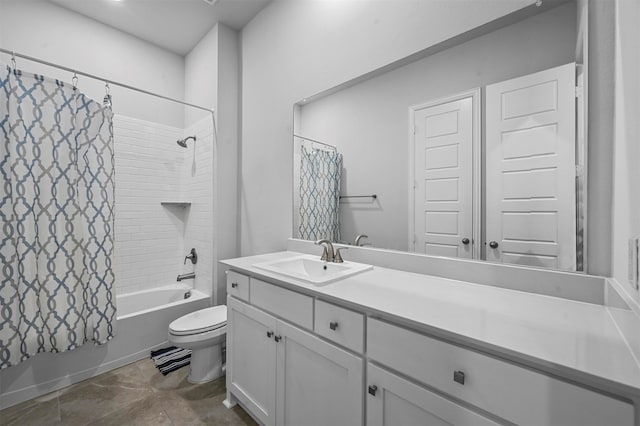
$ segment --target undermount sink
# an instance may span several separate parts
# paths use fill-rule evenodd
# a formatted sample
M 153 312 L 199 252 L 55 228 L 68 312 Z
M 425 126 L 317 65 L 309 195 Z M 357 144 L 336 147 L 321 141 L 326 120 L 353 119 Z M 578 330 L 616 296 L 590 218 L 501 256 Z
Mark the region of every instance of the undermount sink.
M 254 264 L 255 267 L 309 282 L 315 285 L 321 285 L 359 273 L 373 268 L 370 265 L 352 262 L 334 263 L 320 260 L 319 256 L 307 255 L 301 255 L 295 257 L 273 261 Z

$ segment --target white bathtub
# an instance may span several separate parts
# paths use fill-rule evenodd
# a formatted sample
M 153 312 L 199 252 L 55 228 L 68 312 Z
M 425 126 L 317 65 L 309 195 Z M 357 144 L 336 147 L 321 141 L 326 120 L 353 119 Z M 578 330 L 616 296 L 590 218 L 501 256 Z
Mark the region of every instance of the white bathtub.
M 209 296 L 182 284 L 171 284 L 150 290 L 139 291 L 116 296 L 118 315 L 116 327 L 116 336 L 106 344 L 98 346 L 88 343 L 73 351 L 55 354 L 46 353 L 38 354 L 18 365 L 0 370 L 0 409 L 2 409 L 75 383 L 149 356 L 150 351 L 168 344 L 167 336 L 169 323 L 182 315 L 210 306 Z M 189 289 L 192 295 L 184 300 L 185 294 Z
M 118 321 L 140 315 L 144 315 L 159 310 L 166 311 L 168 316 L 172 310 L 172 307 L 184 304 L 189 304 L 195 301 L 209 297 L 187 285 L 173 284 L 150 290 L 145 290 L 118 295 L 116 297 Z M 185 293 L 190 292 L 191 296 L 185 300 Z

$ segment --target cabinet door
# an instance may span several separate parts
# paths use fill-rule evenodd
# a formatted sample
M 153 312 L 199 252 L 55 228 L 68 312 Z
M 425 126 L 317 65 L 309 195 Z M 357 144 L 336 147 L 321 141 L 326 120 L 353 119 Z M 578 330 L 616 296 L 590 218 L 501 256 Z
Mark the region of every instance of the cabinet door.
M 369 363 L 367 367 L 368 376 L 367 415 L 367 426 L 427 425 L 431 426 L 452 425 L 494 425 L 498 424 L 480 415 L 445 398 Z
M 275 318 L 232 297 L 228 297 L 227 304 L 228 309 L 227 350 L 227 386 L 234 396 L 263 423 L 268 426 L 275 425 L 275 400 L 276 372 L 276 345 L 273 338 L 275 334 L 276 324 Z
M 313 425 L 323 426 L 332 425 L 348 426 L 352 425 L 359 426 L 363 424 L 363 377 L 364 363 L 363 359 L 328 343 L 306 332 L 282 322 L 278 322 L 277 343 L 277 423 L 284 426 Z

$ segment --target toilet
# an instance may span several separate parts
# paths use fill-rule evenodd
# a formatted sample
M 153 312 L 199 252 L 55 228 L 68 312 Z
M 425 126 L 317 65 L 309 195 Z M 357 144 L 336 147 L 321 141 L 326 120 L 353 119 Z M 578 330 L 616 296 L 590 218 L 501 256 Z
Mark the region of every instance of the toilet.
M 219 305 L 190 313 L 175 320 L 169 325 L 168 338 L 169 342 L 175 346 L 192 350 L 191 360 L 188 381 L 192 383 L 202 383 L 217 379 L 224 374 L 222 358 L 222 345 L 226 339 L 227 309 L 225 305 Z

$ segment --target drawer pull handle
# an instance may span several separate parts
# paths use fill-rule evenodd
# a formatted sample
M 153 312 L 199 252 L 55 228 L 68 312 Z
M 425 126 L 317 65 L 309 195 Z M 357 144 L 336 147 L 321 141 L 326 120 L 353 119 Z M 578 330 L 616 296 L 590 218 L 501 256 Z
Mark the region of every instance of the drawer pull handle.
M 368 386 L 368 393 L 371 395 L 375 396 L 377 391 L 377 386 L 375 385 L 372 385 Z
M 338 327 L 338 322 L 330 322 L 329 327 L 330 329 L 335 331 Z
M 232 289 L 233 288 L 237 288 L 238 287 L 238 283 L 234 282 L 231 284 Z
M 267 331 L 266 335 L 267 335 L 268 338 L 271 338 L 274 334 L 274 332 L 272 331 Z
M 453 380 L 458 383 L 464 385 L 465 381 L 465 373 L 462 371 L 454 371 L 454 375 Z
M 275 336 L 274 339 L 276 342 L 281 342 L 279 341 L 283 338 L 282 337 L 278 335 L 279 336 Z

